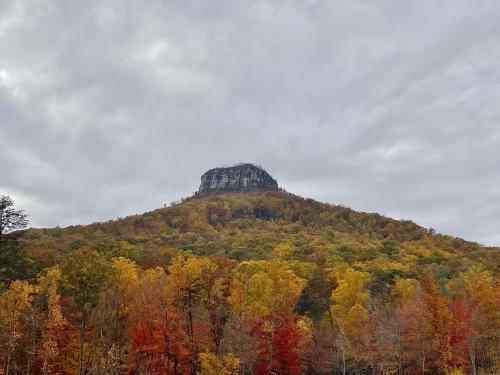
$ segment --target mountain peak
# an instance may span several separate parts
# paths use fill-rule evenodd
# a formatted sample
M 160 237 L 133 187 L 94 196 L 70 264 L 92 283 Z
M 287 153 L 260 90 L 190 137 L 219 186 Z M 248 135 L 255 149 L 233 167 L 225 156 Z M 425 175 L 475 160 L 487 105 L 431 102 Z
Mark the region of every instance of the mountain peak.
M 278 190 L 278 184 L 276 180 L 260 166 L 249 163 L 240 163 L 229 167 L 221 167 L 210 169 L 201 176 L 201 183 L 197 194 L 216 192 L 257 191 Z

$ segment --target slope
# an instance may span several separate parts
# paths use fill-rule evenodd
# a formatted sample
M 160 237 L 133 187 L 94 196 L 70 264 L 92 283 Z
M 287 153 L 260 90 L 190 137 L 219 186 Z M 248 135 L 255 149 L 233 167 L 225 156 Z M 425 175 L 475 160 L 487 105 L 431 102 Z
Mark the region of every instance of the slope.
M 90 225 L 47 229 L 29 229 L 23 233 L 20 241 L 24 256 L 31 268 L 27 272 L 29 277 L 46 267 L 59 262 L 61 258 L 78 249 L 94 249 L 109 257 L 124 256 L 134 260 L 145 269 L 155 265 L 167 265 L 172 257 L 180 251 L 188 254 L 221 256 L 237 260 L 258 259 L 266 258 L 277 245 L 286 243 L 289 248 L 287 260 L 299 262 L 312 261 L 320 255 L 326 257 L 329 263 L 345 263 L 376 275 L 384 283 L 393 281 L 396 276 L 410 276 L 422 269 L 431 267 L 439 278 L 449 278 L 475 264 L 480 264 L 497 273 L 499 249 L 486 247 L 454 237 L 437 234 L 410 221 L 398 221 L 377 214 L 357 212 L 345 207 L 322 203 L 280 191 L 270 192 L 253 192 L 195 196 L 163 208 L 142 214 Z

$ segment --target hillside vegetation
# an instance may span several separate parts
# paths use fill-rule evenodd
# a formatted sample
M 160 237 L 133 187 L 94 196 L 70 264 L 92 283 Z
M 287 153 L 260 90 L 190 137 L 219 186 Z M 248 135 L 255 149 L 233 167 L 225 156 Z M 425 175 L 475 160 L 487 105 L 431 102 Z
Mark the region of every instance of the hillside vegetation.
M 0 362 L 4 374 L 30 373 L 103 374 L 325 374 L 432 374 L 498 373 L 500 369 L 500 327 L 498 274 L 500 250 L 437 233 L 409 221 L 401 221 L 306 199 L 281 191 L 198 195 L 155 211 L 102 223 L 64 228 L 30 229 L 13 235 L 10 245 L 3 250 L 0 274 L 3 290 L 0 302 Z

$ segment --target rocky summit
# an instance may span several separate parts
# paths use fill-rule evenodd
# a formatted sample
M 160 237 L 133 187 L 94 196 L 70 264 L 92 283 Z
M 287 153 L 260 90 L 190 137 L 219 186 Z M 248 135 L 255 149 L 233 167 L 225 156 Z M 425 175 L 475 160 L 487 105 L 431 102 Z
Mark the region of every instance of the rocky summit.
M 276 180 L 268 174 L 265 170 L 258 166 L 249 163 L 245 163 L 229 167 L 221 167 L 212 169 L 204 173 L 201 177 L 201 182 L 198 193 L 223 192 L 248 191 L 257 191 L 278 190 L 278 184 Z

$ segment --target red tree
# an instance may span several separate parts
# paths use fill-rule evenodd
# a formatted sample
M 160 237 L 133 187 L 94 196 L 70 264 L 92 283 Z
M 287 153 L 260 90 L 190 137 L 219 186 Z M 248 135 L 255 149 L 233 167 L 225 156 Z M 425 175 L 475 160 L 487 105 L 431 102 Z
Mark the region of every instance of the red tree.
M 469 358 L 468 360 L 470 345 L 470 339 L 475 335 L 475 331 L 472 325 L 472 306 L 462 299 L 458 301 L 453 301 L 450 305 L 453 318 L 450 329 L 450 340 L 452 355 L 450 360 L 450 364 L 455 367 L 469 368 Z
M 255 371 L 256 375 L 266 375 L 272 372 L 278 375 L 300 375 L 301 369 L 299 351 L 300 337 L 296 322 L 296 317 L 290 314 L 283 314 L 272 322 L 268 322 L 261 320 L 254 323 L 252 334 L 257 341 L 257 359 Z

